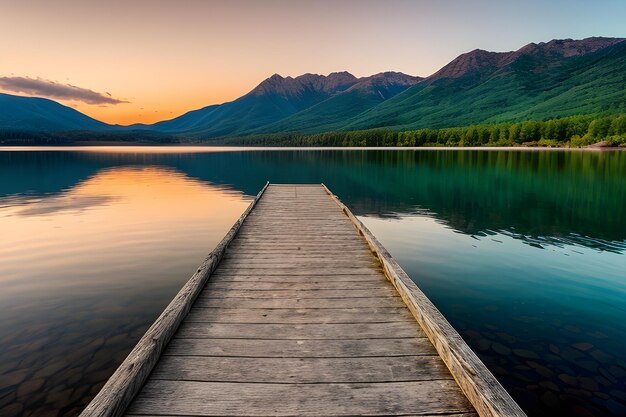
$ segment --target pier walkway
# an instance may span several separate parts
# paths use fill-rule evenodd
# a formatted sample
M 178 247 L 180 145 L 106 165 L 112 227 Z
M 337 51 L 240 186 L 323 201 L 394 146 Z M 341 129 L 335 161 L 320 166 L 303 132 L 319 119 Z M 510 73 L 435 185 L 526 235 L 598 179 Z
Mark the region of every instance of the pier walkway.
M 265 188 L 220 245 L 207 260 L 146 335 L 82 415 L 86 417 L 101 416 L 392 416 L 521 416 L 525 415 L 434 307 L 408 278 L 397 264 L 368 231 L 323 185 L 271 185 Z

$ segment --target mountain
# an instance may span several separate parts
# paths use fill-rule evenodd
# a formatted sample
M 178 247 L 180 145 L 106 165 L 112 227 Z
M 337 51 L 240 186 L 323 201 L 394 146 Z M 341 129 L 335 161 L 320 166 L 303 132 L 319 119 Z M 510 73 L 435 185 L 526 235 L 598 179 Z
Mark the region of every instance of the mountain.
M 54 101 L 42 98 L 26 97 L 0 93 L 0 130 L 25 131 L 45 131 L 49 132 L 79 130 L 101 130 L 109 128 L 110 126 L 87 116 L 69 107 L 60 104 Z
M 321 102 L 284 119 L 256 130 L 252 133 L 290 131 L 313 132 L 327 131 L 341 128 L 345 121 L 354 117 L 396 95 L 419 82 L 422 78 L 412 76 L 397 72 L 386 72 L 359 79 L 357 83 Z
M 155 133 L 168 138 L 178 136 L 206 140 L 223 137 L 286 132 L 318 133 L 322 132 L 386 128 L 399 130 L 464 126 L 476 124 L 546 119 L 573 115 L 626 113 L 626 40 L 619 38 L 594 37 L 580 40 L 568 39 L 529 44 L 515 51 L 493 52 L 478 49 L 462 54 L 427 78 L 415 77 L 396 72 L 385 72 L 366 77 L 358 78 L 347 72 L 336 72 L 328 75 L 306 74 L 293 78 L 276 74 L 266 79 L 248 93 L 234 101 L 202 108 L 172 119 L 149 125 L 116 126 L 114 133 L 138 134 L 138 129 L 147 136 Z M 102 130 L 114 128 L 50 100 L 2 95 L 0 99 L 0 129 L 37 131 Z
M 278 121 L 327 99 L 337 93 L 345 90 L 358 82 L 357 78 L 346 72 L 336 72 L 326 76 L 314 74 L 305 74 L 295 78 L 282 76 L 275 74 L 262 82 L 255 88 L 247 94 L 233 101 L 215 107 L 211 107 L 199 110 L 191 114 L 187 113 L 179 118 L 188 119 L 188 127 L 181 132 L 196 136 L 210 137 L 242 134 L 250 130 Z M 155 129 L 161 131 L 162 127 L 157 125 Z M 170 124 L 179 123 L 175 118 Z
M 409 129 L 446 127 L 495 122 L 540 119 L 578 114 L 626 112 L 626 43 L 623 39 L 609 38 L 589 38 L 581 40 L 554 40 L 546 43 L 530 44 L 516 51 L 500 53 L 477 50 L 461 55 L 434 74 L 398 95 L 344 123 L 341 128 L 347 130 L 386 127 Z

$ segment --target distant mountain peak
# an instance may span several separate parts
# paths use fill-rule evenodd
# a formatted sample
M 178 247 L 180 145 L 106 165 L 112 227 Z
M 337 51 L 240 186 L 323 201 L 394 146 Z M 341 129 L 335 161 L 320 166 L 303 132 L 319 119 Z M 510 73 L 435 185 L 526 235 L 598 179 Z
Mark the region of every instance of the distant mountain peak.
M 521 57 L 530 55 L 543 57 L 545 60 L 567 58 L 587 54 L 618 43 L 624 41 L 624 38 L 592 37 L 578 40 L 570 39 L 554 39 L 548 42 L 530 43 L 515 51 L 505 52 L 493 52 L 480 49 L 476 49 L 460 55 L 434 74 L 429 77 L 430 79 L 447 78 L 457 78 L 471 73 L 479 75 L 483 73 L 492 73 L 515 61 Z
M 388 71 L 375 74 L 371 76 L 359 79 L 359 82 L 352 86 L 349 90 L 362 89 L 382 88 L 385 89 L 391 88 L 398 89 L 398 88 L 402 89 L 416 84 L 424 78 L 408 75 L 401 72 Z
M 308 90 L 323 93 L 331 94 L 349 87 L 358 81 L 356 77 L 348 72 L 332 72 L 327 76 L 311 73 L 307 73 L 294 78 L 289 76 L 285 77 L 278 74 L 273 75 L 262 82 L 248 94 L 258 96 L 260 95 L 273 94 L 281 96 L 287 96 L 300 94 Z
M 525 54 L 537 54 L 535 53 L 549 54 L 560 57 L 565 58 L 591 53 L 603 48 L 616 44 L 624 40 L 623 38 L 591 37 L 579 40 L 569 39 L 554 39 L 548 42 L 530 43 L 515 51 L 510 53 L 512 58 Z
M 480 49 L 475 49 L 469 52 L 461 54 L 434 74 L 429 77 L 433 79 L 438 78 L 458 78 L 471 72 L 480 72 L 491 69 L 495 67 L 499 67 L 501 62 L 508 56 L 509 52 L 492 52 Z

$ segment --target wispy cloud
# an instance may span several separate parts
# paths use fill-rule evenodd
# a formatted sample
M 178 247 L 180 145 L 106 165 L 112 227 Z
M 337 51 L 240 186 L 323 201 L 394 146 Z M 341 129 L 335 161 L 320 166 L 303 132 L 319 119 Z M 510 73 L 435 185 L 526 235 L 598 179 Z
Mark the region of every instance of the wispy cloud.
M 0 88 L 8 91 L 29 94 L 51 98 L 79 101 L 89 104 L 104 105 L 114 105 L 129 102 L 112 97 L 109 93 L 103 94 L 87 89 L 67 84 L 63 84 L 52 81 L 39 78 L 19 77 L 11 76 L 13 77 L 0 77 Z

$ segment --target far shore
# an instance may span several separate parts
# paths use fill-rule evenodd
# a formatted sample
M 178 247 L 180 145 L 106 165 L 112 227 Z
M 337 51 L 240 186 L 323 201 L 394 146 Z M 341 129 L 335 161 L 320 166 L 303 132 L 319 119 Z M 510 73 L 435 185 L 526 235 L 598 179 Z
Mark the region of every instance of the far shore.
M 194 152 L 258 150 L 278 151 L 309 150 L 437 150 L 444 151 L 448 150 L 491 151 L 582 151 L 593 152 L 616 151 L 626 151 L 626 147 L 590 146 L 580 148 L 572 147 L 511 146 L 450 147 L 442 146 L 434 147 L 430 146 L 418 147 L 348 147 L 290 146 L 227 145 L 218 144 L 192 143 L 159 144 L 142 142 L 131 142 L 92 141 L 88 142 L 77 142 L 72 144 L 46 145 L 0 145 L 0 151 L 31 151 L 35 150 L 56 151 L 67 151 L 72 150 L 81 151 L 105 151 L 114 148 L 125 148 L 127 152 L 131 148 L 143 148 L 158 152 L 167 152 L 174 149 L 184 152 Z

